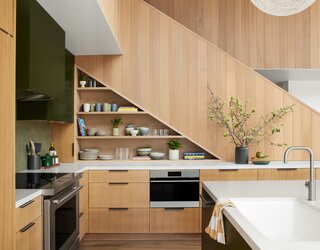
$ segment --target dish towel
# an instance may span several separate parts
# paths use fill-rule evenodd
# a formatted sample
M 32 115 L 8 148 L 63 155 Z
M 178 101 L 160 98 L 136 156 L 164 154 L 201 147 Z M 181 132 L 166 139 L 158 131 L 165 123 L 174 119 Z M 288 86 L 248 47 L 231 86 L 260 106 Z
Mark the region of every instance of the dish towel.
M 223 221 L 223 217 L 222 210 L 226 207 L 235 207 L 235 206 L 231 201 L 227 200 L 223 200 L 216 203 L 214 207 L 212 216 L 210 222 L 208 226 L 205 230 L 210 236 L 212 238 L 215 240 L 220 243 L 225 244 L 225 234 Z

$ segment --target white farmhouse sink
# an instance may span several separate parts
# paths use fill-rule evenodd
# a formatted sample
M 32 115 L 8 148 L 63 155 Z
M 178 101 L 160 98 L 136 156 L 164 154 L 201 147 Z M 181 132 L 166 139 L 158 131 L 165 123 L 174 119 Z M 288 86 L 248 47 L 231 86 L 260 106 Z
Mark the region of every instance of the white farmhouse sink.
M 289 242 L 292 243 L 320 242 L 320 208 L 311 204 L 307 201 L 300 200 L 295 198 L 235 198 L 230 200 L 235 204 L 236 208 L 240 213 L 247 220 L 266 238 L 271 241 L 281 243 Z

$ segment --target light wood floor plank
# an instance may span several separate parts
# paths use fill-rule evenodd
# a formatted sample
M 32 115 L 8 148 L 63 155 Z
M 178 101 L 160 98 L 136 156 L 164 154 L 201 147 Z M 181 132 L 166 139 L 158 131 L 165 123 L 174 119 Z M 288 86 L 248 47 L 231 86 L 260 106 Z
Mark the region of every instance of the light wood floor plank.
M 95 249 L 114 250 L 155 250 L 153 249 L 162 250 L 201 250 L 201 234 L 87 234 L 81 243 L 81 250 L 91 250 Z

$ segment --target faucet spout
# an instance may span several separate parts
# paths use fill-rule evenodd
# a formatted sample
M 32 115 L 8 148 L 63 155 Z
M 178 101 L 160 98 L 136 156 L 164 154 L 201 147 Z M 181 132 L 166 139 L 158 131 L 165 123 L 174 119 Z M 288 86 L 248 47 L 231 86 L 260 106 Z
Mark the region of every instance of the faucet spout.
M 284 163 L 288 163 L 288 156 L 290 151 L 297 150 L 301 150 L 306 151 L 309 153 L 310 165 L 310 180 L 306 182 L 306 186 L 308 187 L 308 200 L 312 201 L 316 200 L 316 183 L 315 179 L 314 160 L 313 152 L 310 148 L 303 146 L 293 146 L 288 148 L 287 148 L 284 154 Z

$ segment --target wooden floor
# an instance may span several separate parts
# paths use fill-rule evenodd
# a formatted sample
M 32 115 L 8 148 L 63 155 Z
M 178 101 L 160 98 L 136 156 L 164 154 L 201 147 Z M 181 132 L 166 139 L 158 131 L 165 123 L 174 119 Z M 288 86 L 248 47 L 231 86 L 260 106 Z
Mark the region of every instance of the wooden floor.
M 201 250 L 201 234 L 86 234 L 81 243 L 81 250 L 103 249 L 106 250 Z

